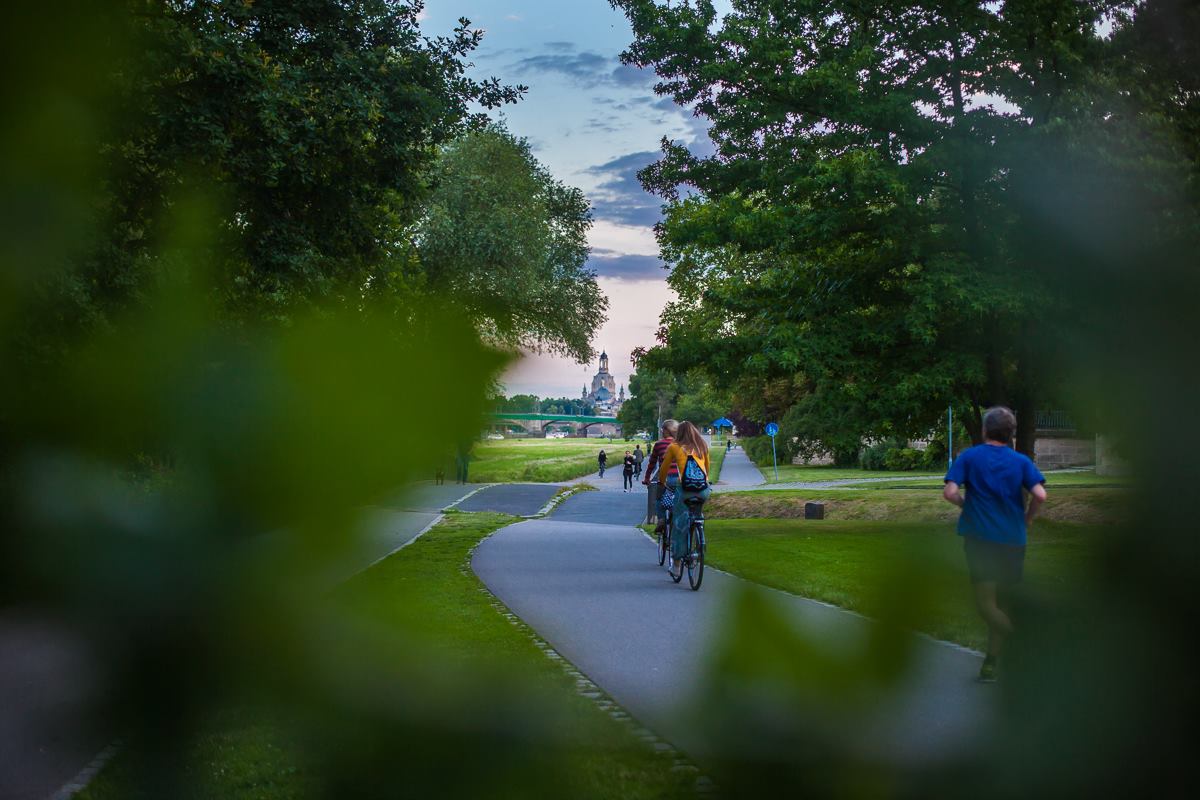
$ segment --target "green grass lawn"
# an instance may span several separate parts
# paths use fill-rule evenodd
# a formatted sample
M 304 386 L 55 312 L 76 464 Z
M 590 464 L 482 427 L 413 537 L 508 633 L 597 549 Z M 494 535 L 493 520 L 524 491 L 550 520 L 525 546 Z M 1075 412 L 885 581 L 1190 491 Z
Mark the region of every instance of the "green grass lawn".
M 514 626 L 496 609 L 467 564 L 470 551 L 484 536 L 515 519 L 504 515 L 452 513 L 424 537 L 345 584 L 328 603 L 342 621 L 338 634 L 368 632 L 381 643 L 370 670 L 351 660 L 352 683 L 343 671 L 341 688 L 313 702 L 327 714 L 314 748 L 311 719 L 305 738 L 269 716 L 244 709 L 214 714 L 196 742 L 183 774 L 188 797 L 276 800 L 322 796 L 364 796 L 351 788 L 322 783 L 321 758 L 361 759 L 366 769 L 388 769 L 369 784 L 379 796 L 427 796 L 640 798 L 692 796 L 695 776 L 670 771 L 672 761 L 635 737 L 632 725 L 616 721 L 576 691 L 573 678 L 541 652 L 524 629 Z M 114 800 L 157 796 L 154 791 L 138 791 L 135 778 L 149 756 L 127 747 L 80 796 L 84 800 Z M 371 701 L 377 692 L 380 710 L 396 703 L 392 693 L 402 688 L 401 720 L 382 729 L 399 740 L 374 736 L 378 728 L 359 726 L 361 715 L 378 725 Z M 367 699 L 348 702 L 342 695 Z M 336 636 L 328 645 L 336 654 Z
M 616 438 L 610 443 L 607 438 L 590 439 L 515 439 L 476 443 L 469 475 L 472 482 L 482 483 L 535 482 L 563 482 L 590 474 L 598 470 L 597 457 L 602 448 L 608 455 L 608 468 L 619 471 L 625 450 L 633 450 L 639 443 L 648 456 L 647 443 Z M 724 457 L 724 447 L 714 447 L 710 450 L 713 476 L 709 480 L 717 480 Z
M 709 479 L 710 483 L 715 483 L 719 478 L 726 452 L 725 448 L 721 443 L 710 448 L 710 472 Z
M 786 464 L 778 465 L 778 480 L 770 463 L 759 467 L 767 483 L 815 482 L 897 477 L 915 477 L 924 476 L 940 478 L 942 473 L 926 472 L 873 471 L 856 468 Z
M 600 449 L 605 450 L 609 457 L 609 467 L 618 466 L 625 449 L 632 449 L 636 443 L 615 439 L 610 443 L 607 438 L 593 439 L 542 439 L 538 438 L 480 442 L 476 444 L 472 454 L 469 476 L 472 482 L 482 483 L 533 482 L 559 482 L 581 477 L 598 469 L 597 458 Z
M 866 521 L 831 521 L 809 522 L 787 519 L 711 519 L 706 527 L 710 564 L 752 581 L 877 617 L 894 612 L 900 604 L 914 615 L 910 625 L 935 637 L 977 648 L 985 645 L 985 630 L 974 609 L 960 541 L 949 524 L 933 522 Z M 1086 580 L 1100 539 L 1107 534 L 1105 528 L 1039 521 L 1031 532 L 1026 564 L 1026 587 L 1034 592 L 1054 594 L 1073 591 Z
M 1088 488 L 1105 487 L 1119 487 L 1132 485 L 1132 477 L 1099 476 L 1092 470 L 1085 471 L 1057 472 L 1046 472 L 1047 488 L 1068 487 Z M 942 475 L 907 481 L 900 480 L 875 482 L 870 484 L 862 484 L 863 488 L 924 487 L 941 487 L 943 483 Z M 899 475 L 904 473 L 877 473 L 876 476 L 891 475 Z M 917 476 L 921 473 L 909 473 Z
M 935 488 L 893 488 L 882 490 L 848 488 L 786 489 L 715 493 L 705 509 L 709 518 L 803 518 L 805 502 L 822 502 L 826 504 L 826 519 L 831 520 L 891 520 L 907 522 L 954 522 L 960 511 L 943 499 L 940 484 Z M 1042 510 L 1042 517 L 1048 521 L 1102 525 L 1116 524 L 1126 519 L 1130 492 L 1121 488 L 1102 488 L 1082 486 L 1054 486 L 1049 489 L 1049 498 Z

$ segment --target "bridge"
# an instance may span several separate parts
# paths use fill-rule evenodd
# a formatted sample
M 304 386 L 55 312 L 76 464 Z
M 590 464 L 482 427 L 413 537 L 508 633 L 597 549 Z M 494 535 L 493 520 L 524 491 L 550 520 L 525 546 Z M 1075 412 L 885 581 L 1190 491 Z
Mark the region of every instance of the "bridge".
M 494 427 L 516 428 L 533 433 L 565 428 L 574 435 L 586 436 L 588 428 L 598 425 L 611 425 L 619 435 L 622 427 L 621 423 L 614 417 L 535 413 L 519 413 L 495 412 L 488 415 L 488 419 Z

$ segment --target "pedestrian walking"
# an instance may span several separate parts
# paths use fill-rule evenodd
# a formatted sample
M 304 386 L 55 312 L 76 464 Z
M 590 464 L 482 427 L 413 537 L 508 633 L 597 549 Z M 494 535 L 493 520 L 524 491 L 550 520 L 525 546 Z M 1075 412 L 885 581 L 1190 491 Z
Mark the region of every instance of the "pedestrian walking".
M 642 483 L 648 487 L 648 500 L 646 524 L 652 524 L 659 523 L 659 502 L 663 492 L 656 479 L 656 467 L 670 469 L 674 468 L 673 464 L 663 465 L 663 458 L 669 446 L 673 443 L 678 424 L 674 419 L 669 419 L 663 422 L 660 432 L 660 438 L 651 448 Z
M 635 448 L 633 453 L 634 463 L 634 478 L 640 478 L 642 470 L 642 465 L 644 458 L 644 454 L 639 444 Z
M 598 455 L 599 477 L 603 478 L 605 473 L 607 457 L 605 452 L 602 448 Z
M 456 473 L 456 482 L 462 484 L 468 483 L 468 476 L 471 446 L 468 444 L 460 444 L 457 450 L 455 459 Z
M 963 537 L 964 551 L 977 609 L 989 629 L 988 648 L 978 677 L 981 682 L 993 682 L 1005 638 L 1013 632 L 1013 623 L 1008 608 L 1011 592 L 1022 579 L 1028 529 L 1047 497 L 1044 477 L 1032 460 L 1010 447 L 1017 427 L 1015 416 L 1009 408 L 995 407 L 985 411 L 983 421 L 984 443 L 967 449 L 953 463 L 945 477 L 944 498 L 962 509 L 957 527 L 958 535 Z M 1024 495 L 1027 491 L 1029 498 L 1027 506 Z
M 627 450 L 624 454 L 622 471 L 623 477 L 623 489 L 626 493 L 632 491 L 633 487 L 634 473 L 635 465 L 634 458 L 631 452 Z

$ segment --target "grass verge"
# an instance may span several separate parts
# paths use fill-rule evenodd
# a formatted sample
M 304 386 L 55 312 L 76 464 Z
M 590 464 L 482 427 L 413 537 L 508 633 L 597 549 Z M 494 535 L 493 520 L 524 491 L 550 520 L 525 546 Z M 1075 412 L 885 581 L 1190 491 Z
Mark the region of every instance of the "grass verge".
M 975 612 L 960 541 L 947 524 L 930 522 L 820 521 L 749 519 L 710 519 L 706 527 L 710 564 L 754 582 L 878 617 L 897 602 L 910 602 L 917 592 L 923 597 L 914 627 L 935 637 L 982 649 L 986 633 Z M 1039 521 L 1031 532 L 1026 563 L 1026 585 L 1030 590 L 1051 593 L 1071 592 L 1085 580 L 1106 528 Z
M 763 518 L 803 518 L 805 502 L 826 503 L 827 520 L 893 520 L 952 523 L 960 512 L 943 499 L 939 488 L 898 488 L 886 490 L 838 489 L 794 489 L 715 493 L 706 507 L 706 516 L 716 519 Z M 1118 524 L 1126 520 L 1129 491 L 1117 488 L 1088 488 L 1064 487 L 1050 489 L 1049 498 L 1042 512 L 1042 518 L 1048 521 L 1097 525 Z
M 391 683 L 406 687 L 409 708 L 438 711 L 437 725 L 422 725 L 403 719 L 407 746 L 397 751 L 334 715 L 320 728 L 328 749 L 349 750 L 357 744 L 368 752 L 350 758 L 394 765 L 372 788 L 380 796 L 420 796 L 425 786 L 446 796 L 636 798 L 691 796 L 695 777 L 670 770 L 671 761 L 637 738 L 631 723 L 617 721 L 577 692 L 573 677 L 543 654 L 526 630 L 507 621 L 468 566 L 470 552 L 485 536 L 517 519 L 505 515 L 451 512 L 422 538 L 348 582 L 328 602 L 345 616 L 343 625 L 389 639 L 382 662 L 393 665 Z M 187 797 L 272 800 L 333 796 L 318 764 L 327 756 L 277 718 L 241 708 L 215 713 L 197 739 L 181 775 Z M 120 754 L 79 797 L 83 800 L 121 800 L 157 796 L 138 785 L 137 776 L 145 774 L 149 754 L 130 748 Z M 447 771 L 437 759 L 469 757 L 481 730 L 497 736 L 487 712 L 498 696 L 510 698 L 511 730 L 504 724 L 489 759 Z M 376 689 L 344 685 L 340 691 L 379 692 L 378 706 L 387 708 L 389 686 L 376 684 Z M 413 671 L 413 659 L 426 666 Z M 429 682 L 414 686 L 423 675 Z

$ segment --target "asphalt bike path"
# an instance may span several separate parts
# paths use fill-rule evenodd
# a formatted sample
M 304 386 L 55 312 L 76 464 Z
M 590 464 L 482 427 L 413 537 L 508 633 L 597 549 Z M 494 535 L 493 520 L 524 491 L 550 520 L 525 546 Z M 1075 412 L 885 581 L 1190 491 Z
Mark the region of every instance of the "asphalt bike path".
M 731 489 L 742 489 L 758 486 L 764 482 L 763 475 L 748 457 L 742 448 L 732 448 L 726 452 L 717 483 L 718 488 L 727 487 Z
M 608 484 L 609 472 L 598 492 L 584 492 L 568 498 L 545 519 L 524 521 L 503 529 L 479 545 L 471 564 L 491 591 L 558 651 L 621 704 L 635 718 L 693 756 L 703 759 L 705 746 L 686 719 L 703 705 L 703 698 L 695 695 L 714 647 L 727 623 L 727 615 L 742 591 L 756 592 L 808 639 L 837 652 L 850 653 L 863 648 L 876 623 L 840 608 L 761 587 L 707 567 L 700 592 L 674 583 L 656 562 L 656 544 L 635 526 L 645 509 L 645 489 L 640 484 L 629 494 Z M 852 741 L 865 753 L 910 764 L 949 756 L 976 743 L 993 711 L 996 687 L 976 684 L 980 654 L 912 633 L 912 656 L 898 689 L 857 716 Z M 829 722 L 813 718 L 814 726 Z

